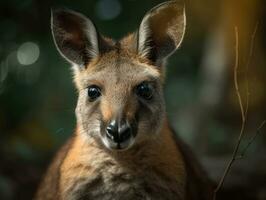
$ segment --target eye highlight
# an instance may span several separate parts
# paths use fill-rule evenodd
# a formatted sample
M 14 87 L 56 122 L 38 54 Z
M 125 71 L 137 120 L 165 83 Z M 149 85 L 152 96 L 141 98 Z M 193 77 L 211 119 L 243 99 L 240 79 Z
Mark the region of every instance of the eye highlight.
M 92 101 L 90 102 L 94 101 L 101 96 L 101 90 L 98 86 L 94 85 L 92 85 L 88 87 L 88 93 L 89 101 Z
M 148 82 L 144 82 L 140 84 L 136 87 L 136 94 L 140 97 L 146 100 L 150 100 L 152 98 L 154 90 L 152 84 Z

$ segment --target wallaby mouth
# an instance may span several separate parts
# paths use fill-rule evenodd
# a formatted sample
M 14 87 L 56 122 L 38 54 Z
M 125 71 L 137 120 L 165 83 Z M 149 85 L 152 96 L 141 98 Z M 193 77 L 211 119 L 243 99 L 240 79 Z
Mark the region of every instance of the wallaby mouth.
M 124 121 L 112 120 L 109 124 L 105 126 L 102 130 L 101 138 L 103 143 L 108 149 L 115 150 L 124 150 L 128 149 L 134 144 L 136 135 L 136 129 L 134 123 L 131 124 L 126 121 Z

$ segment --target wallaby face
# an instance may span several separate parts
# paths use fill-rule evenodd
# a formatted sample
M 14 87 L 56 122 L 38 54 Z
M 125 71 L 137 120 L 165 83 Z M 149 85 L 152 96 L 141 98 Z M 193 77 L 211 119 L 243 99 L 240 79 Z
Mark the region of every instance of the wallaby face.
M 81 88 L 79 91 L 79 98 L 76 113 L 78 119 L 82 125 L 83 134 L 103 143 L 108 149 L 125 149 L 131 146 L 135 143 L 152 139 L 160 129 L 162 118 L 161 113 L 164 113 L 161 83 L 159 74 L 157 70 L 135 61 L 116 52 L 112 52 L 104 58 L 100 59 L 95 66 L 94 70 L 90 69 L 84 71 L 78 81 Z
M 138 145 L 148 143 L 158 137 L 163 123 L 165 110 L 162 86 L 164 78 L 164 70 L 163 65 L 167 57 L 177 49 L 181 42 L 184 34 L 185 26 L 185 21 L 184 6 L 182 2 L 176 1 L 172 1 L 161 4 L 154 8 L 146 14 L 141 23 L 138 31 L 119 41 L 115 42 L 100 35 L 91 20 L 80 14 L 73 11 L 65 10 L 54 10 L 52 13 L 52 29 L 54 40 L 59 51 L 65 59 L 69 61 L 73 66 L 74 76 L 74 81 L 78 90 L 78 101 L 76 109 L 76 114 L 79 131 L 83 139 L 89 141 L 96 141 L 99 145 L 112 150 L 124 150 L 138 146 Z

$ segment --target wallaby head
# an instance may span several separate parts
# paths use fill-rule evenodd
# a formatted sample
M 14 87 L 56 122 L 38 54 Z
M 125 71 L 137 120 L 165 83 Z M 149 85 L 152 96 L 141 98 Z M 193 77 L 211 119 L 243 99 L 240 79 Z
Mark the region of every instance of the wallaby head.
M 185 30 L 185 14 L 183 2 L 177 1 L 170 1 L 161 4 L 149 11 L 143 19 L 137 31 L 119 41 L 113 41 L 102 36 L 98 31 L 91 20 L 83 15 L 73 11 L 60 9 L 52 11 L 52 31 L 55 43 L 62 56 L 73 65 L 74 77 L 74 81 L 78 90 L 79 94 L 76 110 L 76 114 L 79 132 L 85 140 L 96 142 L 104 148 L 115 150 L 119 150 L 133 148 L 139 144 L 143 144 L 155 139 L 159 136 L 165 116 L 165 112 L 162 85 L 164 77 L 164 64 L 168 56 L 172 54 L 179 46 L 182 40 Z

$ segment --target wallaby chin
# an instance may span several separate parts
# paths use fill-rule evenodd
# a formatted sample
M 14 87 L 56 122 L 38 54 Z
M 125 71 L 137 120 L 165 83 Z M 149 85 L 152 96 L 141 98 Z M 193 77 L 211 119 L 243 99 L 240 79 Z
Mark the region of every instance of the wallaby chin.
M 190 152 L 188 147 L 184 145 L 170 128 L 166 119 L 163 91 L 164 74 L 165 68 L 164 64 L 169 56 L 174 53 L 181 44 L 185 31 L 185 12 L 184 3 L 180 1 L 170 1 L 161 4 L 150 10 L 144 17 L 137 31 L 117 42 L 105 38 L 99 33 L 91 20 L 85 16 L 74 11 L 58 9 L 52 11 L 51 27 L 54 41 L 59 52 L 73 66 L 74 80 L 78 93 L 78 98 L 76 110 L 77 126 L 76 133 L 59 152 L 50 166 L 36 195 L 36 200 L 78 200 L 82 199 L 105 200 L 133 200 L 137 199 L 150 200 L 187 200 L 191 199 L 198 200 L 209 199 L 209 183 L 206 175 Z

